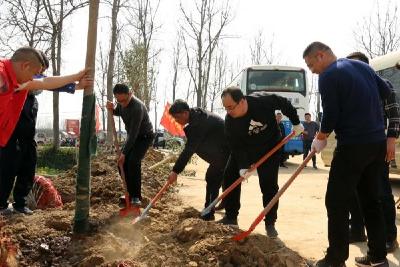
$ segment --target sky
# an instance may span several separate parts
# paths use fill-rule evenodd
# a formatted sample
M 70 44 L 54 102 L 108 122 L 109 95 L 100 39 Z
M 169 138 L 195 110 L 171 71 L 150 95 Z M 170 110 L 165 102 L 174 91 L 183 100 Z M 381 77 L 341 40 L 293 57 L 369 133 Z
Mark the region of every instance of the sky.
M 223 43 L 224 50 L 231 62 L 242 62 L 243 68 L 250 64 L 250 51 L 249 46 L 255 35 L 261 30 L 266 38 L 274 35 L 275 47 L 280 63 L 306 68 L 302 56 L 303 51 L 308 44 L 314 41 L 321 41 L 329 45 L 338 57 L 343 57 L 356 50 L 354 35 L 358 23 L 362 23 L 363 18 L 368 16 L 376 10 L 377 0 L 338 0 L 334 1 L 314 0 L 231 0 L 230 3 L 233 15 L 232 21 L 226 28 Z M 180 21 L 179 0 L 161 0 L 156 21 L 161 27 L 155 35 L 155 46 L 161 48 L 158 84 L 158 101 L 163 104 L 172 97 L 172 52 L 175 41 L 176 32 Z M 67 30 L 64 37 L 63 52 L 63 73 L 68 74 L 76 71 L 84 67 L 86 51 L 86 39 L 88 19 L 88 7 L 78 12 L 71 20 L 66 22 Z M 82 98 L 82 92 L 72 95 L 64 94 L 60 95 L 60 120 L 80 118 Z M 38 122 L 38 128 L 51 125 L 52 111 L 51 93 L 43 93 L 39 98 L 40 104 Z M 102 42 L 103 50 L 108 46 L 108 40 L 109 22 L 107 17 L 111 12 L 109 8 L 103 5 L 100 8 L 100 17 L 98 31 L 98 40 Z M 380 0 L 379 4 L 385 7 L 390 0 Z M 193 0 L 181 0 L 187 5 L 191 5 Z M 178 93 L 178 97 L 183 97 L 183 93 Z M 154 121 L 154 114 L 149 117 Z M 184 84 L 180 85 L 184 92 Z M 157 114 L 162 113 L 161 107 Z M 188 77 L 182 77 L 181 82 Z

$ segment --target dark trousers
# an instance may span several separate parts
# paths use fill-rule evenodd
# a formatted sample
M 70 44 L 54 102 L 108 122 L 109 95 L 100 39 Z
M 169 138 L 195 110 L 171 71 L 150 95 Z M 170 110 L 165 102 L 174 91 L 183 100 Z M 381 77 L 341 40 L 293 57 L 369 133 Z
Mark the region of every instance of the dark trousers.
M 216 162 L 210 163 L 210 164 L 206 172 L 205 178 L 206 182 L 206 190 L 205 203 L 205 207 L 208 207 L 210 203 L 216 199 L 218 197 L 219 193 L 219 189 L 220 189 L 223 182 L 223 176 L 225 167 L 227 160 L 221 160 L 221 162 Z M 211 215 L 215 213 L 213 209 L 209 214 Z M 226 156 L 225 159 L 227 158 Z
M 355 191 L 357 190 L 361 205 L 363 209 L 368 238 L 368 255 L 375 261 L 383 260 L 386 256 L 384 222 L 381 204 L 379 199 L 380 177 L 386 151 L 386 142 L 378 142 L 380 143 L 349 145 L 340 145 L 335 149 L 330 171 L 325 200 L 328 218 L 328 235 L 329 245 L 326 256 L 332 263 L 337 264 L 347 260 L 349 253 L 349 237 L 348 233 L 349 225 L 349 207 Z
M 0 158 L 0 207 L 5 207 L 9 204 L 7 202 L 12 190 L 13 191 L 14 207 L 21 208 L 26 206 L 26 199 L 31 189 L 32 189 L 35 172 L 37 157 L 36 143 L 33 138 L 27 140 L 17 139 L 17 135 L 13 134 L 6 146 L 1 149 Z
M 141 163 L 148 149 L 153 143 L 153 136 L 149 136 L 145 138 L 138 138 L 135 143 L 132 150 L 125 156 L 124 170 L 125 174 L 125 179 L 127 186 L 127 188 L 130 198 L 137 198 L 142 199 L 141 192 Z
M 262 194 L 263 207 L 265 207 L 269 202 L 275 195 L 279 189 L 278 182 L 278 174 L 280 158 L 280 153 L 275 153 L 263 164 L 257 169 L 257 171 L 259 178 L 259 183 Z M 229 218 L 235 218 L 238 216 L 240 207 L 240 199 L 241 185 L 239 184 L 231 193 L 227 195 L 225 203 L 226 216 Z M 235 159 L 231 156 L 228 161 L 224 176 L 224 182 L 228 188 L 235 180 L 239 178 L 239 168 Z M 274 224 L 277 218 L 278 201 L 271 210 L 265 217 L 265 224 Z
M 391 242 L 397 239 L 396 214 L 396 210 L 394 196 L 393 196 L 389 178 L 389 164 L 385 162 L 382 175 L 380 180 L 382 184 L 381 185 L 381 194 L 380 199 L 381 199 L 384 217 L 385 222 L 386 236 L 388 242 Z M 364 233 L 364 218 L 362 210 L 360 206 L 360 203 L 357 192 L 352 201 L 350 208 L 350 213 L 351 217 L 350 219 L 351 233 L 354 235 L 359 235 Z
M 311 150 L 312 140 L 303 140 L 303 160 L 305 159 Z M 312 158 L 313 166 L 316 166 L 316 157 L 315 154 Z

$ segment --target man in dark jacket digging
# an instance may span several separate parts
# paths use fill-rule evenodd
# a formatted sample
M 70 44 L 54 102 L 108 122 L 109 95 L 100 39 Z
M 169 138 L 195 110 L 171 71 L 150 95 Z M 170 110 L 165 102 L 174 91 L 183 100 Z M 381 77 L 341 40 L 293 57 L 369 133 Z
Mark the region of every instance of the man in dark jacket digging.
M 128 136 L 118 160 L 118 166 L 123 165 L 127 187 L 130 199 L 132 205 L 137 206 L 141 206 L 141 163 L 148 149 L 153 142 L 154 136 L 153 127 L 150 121 L 147 109 L 143 102 L 134 96 L 132 92 L 126 84 L 116 84 L 113 89 L 114 96 L 117 102 L 117 106 L 114 108 L 113 102 L 107 102 L 107 109 L 116 116 L 121 116 L 126 128 Z
M 187 141 L 182 152 L 178 158 L 168 179 L 171 183 L 177 179 L 177 175 L 182 172 L 193 154 L 195 153 L 201 158 L 210 164 L 206 173 L 206 192 L 205 207 L 207 207 L 212 201 L 218 197 L 223 177 L 223 173 L 225 165 L 229 156 L 229 151 L 224 132 L 224 121 L 216 115 L 200 108 L 189 108 L 188 104 L 182 100 L 176 100 L 170 107 L 169 112 L 179 124 L 183 125 Z M 214 220 L 214 210 L 203 216 L 202 219 L 207 220 Z
M 279 110 L 292 121 L 294 131 L 296 136 L 300 135 L 304 129 L 299 120 L 296 109 L 292 105 L 286 98 L 264 92 L 256 92 L 245 97 L 239 87 L 229 87 L 223 91 L 221 97 L 223 105 L 227 113 L 225 120 L 225 131 L 232 154 L 226 167 L 225 172 L 225 186 L 229 186 L 234 183 L 238 176 L 238 171 L 242 177 L 253 164 L 257 162 L 267 152 L 277 145 L 282 138 L 280 130 L 275 117 L 275 111 Z M 281 155 L 278 151 L 257 168 L 262 195 L 263 207 L 267 205 L 278 191 L 278 172 Z M 226 216 L 218 222 L 227 225 L 237 225 L 237 217 L 239 213 L 240 205 L 240 201 L 241 185 L 239 184 L 225 199 L 225 204 Z M 269 237 L 277 237 L 278 233 L 274 226 L 277 219 L 278 202 L 265 217 L 265 229 Z

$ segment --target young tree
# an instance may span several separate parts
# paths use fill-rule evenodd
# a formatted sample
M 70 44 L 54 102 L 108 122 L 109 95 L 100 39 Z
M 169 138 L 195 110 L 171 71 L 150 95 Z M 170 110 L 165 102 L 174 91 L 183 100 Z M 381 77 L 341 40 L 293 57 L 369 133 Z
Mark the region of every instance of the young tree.
M 278 54 L 276 50 L 275 52 L 275 37 L 274 33 L 269 39 L 269 41 L 267 45 L 265 43 L 266 39 L 264 36 L 263 30 L 260 29 L 256 35 L 254 37 L 253 41 L 250 45 L 251 63 L 256 65 L 269 64 L 276 64 L 278 61 Z
M 176 90 L 178 79 L 178 73 L 181 63 L 181 56 L 182 36 L 182 32 L 180 31 L 178 31 L 176 43 L 176 45 L 173 49 L 173 72 L 172 91 L 173 95 L 172 97 L 172 101 L 175 101 L 176 97 Z
M 137 80 L 140 86 L 137 88 L 141 91 L 136 93 L 141 96 L 140 98 L 149 110 L 150 106 L 150 103 L 152 96 L 150 81 L 148 77 L 150 72 L 152 72 L 153 66 L 149 66 L 149 62 L 151 62 L 153 57 L 157 57 L 160 51 L 161 50 L 154 50 L 152 46 L 154 33 L 161 27 L 156 25 L 155 20 L 159 6 L 160 0 L 153 1 L 149 0 L 133 0 L 134 4 L 133 8 L 130 9 L 130 14 L 133 19 L 131 23 L 130 23 L 137 32 L 137 39 L 131 39 L 131 47 L 128 51 L 128 53 L 131 57 L 131 59 L 135 58 L 142 61 L 134 63 L 132 62 L 127 65 L 141 68 L 139 72 L 141 77 L 137 78 L 132 77 L 128 80 Z M 125 74 L 133 75 L 136 73 L 128 73 L 126 70 Z
M 213 66 L 213 72 L 212 81 L 210 85 L 210 93 L 209 97 L 210 101 L 210 108 L 211 112 L 213 112 L 215 107 L 215 102 L 220 99 L 220 95 L 222 91 L 226 85 L 227 75 L 227 58 L 225 54 L 221 48 L 217 51 Z
M 398 3 L 389 1 L 386 6 L 381 6 L 381 2 L 376 1 L 376 6 L 368 17 L 364 17 L 362 21 L 358 23 L 356 28 L 354 31 L 355 41 L 358 48 L 364 51 L 372 58 L 377 56 L 384 55 L 392 51 L 399 49 L 400 45 L 400 21 L 398 15 Z
M 107 130 L 106 129 L 106 107 L 105 109 L 106 102 L 105 100 L 107 96 L 107 86 L 106 82 L 107 78 L 108 62 L 107 58 L 100 43 L 99 48 L 99 54 L 100 58 L 97 61 L 97 74 L 98 72 L 100 77 L 101 75 L 100 83 L 97 78 L 95 81 L 98 93 L 96 97 L 97 102 L 100 107 L 102 114 L 102 119 L 103 131 Z
M 10 53 L 20 47 L 26 45 L 44 50 L 45 52 L 48 48 L 51 34 L 50 33 L 50 25 L 44 14 L 44 5 L 42 0 L 3 0 L 1 4 L 2 8 L 2 14 L 0 17 L 0 26 L 1 32 L 0 39 L 1 49 Z
M 207 95 L 207 90 L 212 58 L 215 48 L 222 37 L 222 33 L 227 24 L 230 22 L 230 8 L 227 1 L 205 0 L 198 0 L 195 2 L 196 10 L 194 15 L 189 10 L 189 8 L 185 8 L 181 1 L 180 8 L 183 18 L 182 30 L 184 38 L 183 39 L 187 60 L 187 68 L 196 90 L 196 104 L 199 108 L 208 106 L 205 100 Z M 193 53 L 195 56 L 195 65 L 193 69 L 190 65 L 190 58 Z
M 107 101 L 113 101 L 113 95 L 112 91 L 114 79 L 115 63 L 116 52 L 117 42 L 119 38 L 121 27 L 118 27 L 118 16 L 120 11 L 123 6 L 128 1 L 118 0 L 112 0 L 111 19 L 110 47 L 108 58 L 107 79 Z M 113 114 L 108 113 L 107 120 L 107 143 L 112 145 L 112 140 L 113 136 L 112 131 L 112 118 Z
M 76 185 L 76 201 L 74 221 L 73 232 L 79 234 L 84 234 L 88 232 L 89 228 L 90 195 L 90 177 L 91 171 L 90 158 L 94 151 L 93 142 L 95 135 L 95 98 L 92 86 L 84 89 L 81 124 L 82 133 L 80 139 L 78 170 Z M 86 67 L 92 68 L 93 72 L 92 74 L 94 78 L 97 33 L 97 25 L 99 4 L 99 0 L 90 0 L 88 33 L 87 44 Z

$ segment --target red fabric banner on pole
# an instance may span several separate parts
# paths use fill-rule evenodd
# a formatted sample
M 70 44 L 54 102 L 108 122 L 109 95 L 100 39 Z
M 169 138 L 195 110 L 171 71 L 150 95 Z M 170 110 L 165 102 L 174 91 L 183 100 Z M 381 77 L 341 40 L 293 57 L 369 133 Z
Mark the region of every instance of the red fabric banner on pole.
M 170 104 L 167 101 L 160 123 L 171 135 L 178 136 L 185 136 L 185 134 L 183 130 L 183 127 L 175 121 L 175 120 L 169 113 Z

